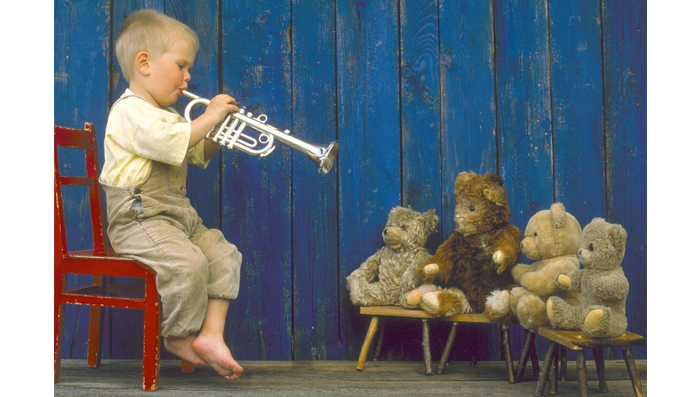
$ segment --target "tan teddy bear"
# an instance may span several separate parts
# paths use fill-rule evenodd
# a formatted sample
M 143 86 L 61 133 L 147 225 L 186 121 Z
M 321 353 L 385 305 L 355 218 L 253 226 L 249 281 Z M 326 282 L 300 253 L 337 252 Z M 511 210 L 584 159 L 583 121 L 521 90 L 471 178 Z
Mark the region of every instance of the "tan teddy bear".
M 422 309 L 435 316 L 450 316 L 457 314 L 476 312 L 480 313 L 484 310 L 486 296 L 495 289 L 507 287 L 511 282 L 510 269 L 516 264 L 522 235 L 521 231 L 509 222 L 510 214 L 506 189 L 502 178 L 496 174 L 478 175 L 472 172 L 462 172 L 456 179 L 454 188 L 455 198 L 455 232 L 437 249 L 436 253 L 418 268 L 417 273 L 423 284 L 407 295 L 407 303 L 412 306 L 420 304 Z
M 428 238 L 435 229 L 439 219 L 433 209 L 423 213 L 417 212 L 409 208 L 399 206 L 392 209 L 389 214 L 387 223 L 383 231 L 382 236 L 386 245 L 371 256 L 347 277 L 346 281 L 352 303 L 359 306 L 386 305 L 399 305 L 410 307 L 406 302 L 406 295 L 420 283 L 414 270 L 431 255 L 425 247 Z
M 579 270 L 579 263 L 576 255 L 580 242 L 582 231 L 579 223 L 572 215 L 566 212 L 563 203 L 553 203 L 548 210 L 541 210 L 531 217 L 525 229 L 525 236 L 521 243 L 521 250 L 529 259 L 537 261 L 531 264 L 517 264 L 511 271 L 514 280 L 519 286 L 510 290 L 494 291 L 486 302 L 486 315 L 494 322 L 505 322 L 515 315 L 521 325 L 527 329 L 533 330 L 548 323 L 545 303 L 550 296 L 559 296 L 571 305 L 580 305 L 580 292 L 560 289 L 553 280 L 559 273 Z
M 627 233 L 621 225 L 608 223 L 600 218 L 596 218 L 584 228 L 578 255 L 579 261 L 585 268 L 556 275 L 555 282 L 560 288 L 575 291 L 581 291 L 581 306 L 572 306 L 559 297 L 551 297 L 547 302 L 546 309 L 549 320 L 553 327 L 567 329 L 581 329 L 586 336 L 594 338 L 605 338 L 623 335 L 627 327 L 627 319 L 625 313 L 625 305 L 630 286 L 621 266 L 625 253 Z

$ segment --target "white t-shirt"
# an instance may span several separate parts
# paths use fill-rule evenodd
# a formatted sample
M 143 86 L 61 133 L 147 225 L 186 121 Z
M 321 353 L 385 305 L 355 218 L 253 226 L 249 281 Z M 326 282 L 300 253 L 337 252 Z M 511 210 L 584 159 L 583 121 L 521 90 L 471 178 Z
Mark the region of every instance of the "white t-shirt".
M 172 108 L 162 109 L 156 107 L 127 89 L 111 109 L 108 119 L 104 143 L 104 164 L 100 177 L 101 182 L 116 186 L 135 186 L 145 181 L 150 173 L 152 160 L 180 167 L 186 157 L 189 163 L 205 168 L 209 162 L 204 160 L 204 140 L 187 151 L 191 132 L 191 125 Z

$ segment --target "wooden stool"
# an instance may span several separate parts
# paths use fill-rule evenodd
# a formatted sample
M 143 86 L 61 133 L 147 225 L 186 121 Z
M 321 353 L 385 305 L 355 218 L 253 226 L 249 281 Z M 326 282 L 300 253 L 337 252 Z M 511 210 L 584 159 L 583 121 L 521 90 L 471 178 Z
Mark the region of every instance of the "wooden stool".
M 645 338 L 628 331 L 620 337 L 603 339 L 586 338 L 581 331 L 558 330 L 547 327 L 539 327 L 538 334 L 552 341 L 546 355 L 543 369 L 540 373 L 536 390 L 536 396 L 542 396 L 553 362 L 556 361 L 562 347 L 568 347 L 576 352 L 579 389 L 580 397 L 587 397 L 587 387 L 585 361 L 585 349 L 589 348 L 593 350 L 599 381 L 599 392 L 608 392 L 605 375 L 603 351 L 604 347 L 621 347 L 623 352 L 627 367 L 636 396 L 645 396 L 634 359 L 630 350 L 630 346 L 645 345 Z M 550 394 L 556 394 L 558 377 L 556 371 L 550 379 L 551 384 Z
M 429 334 L 429 325 L 428 320 L 448 321 L 452 322 L 452 327 L 439 364 L 438 374 L 441 374 L 445 366 L 454 343 L 457 329 L 459 323 L 479 323 L 490 324 L 485 314 L 461 314 L 450 317 L 434 317 L 421 310 L 415 309 L 408 309 L 398 306 L 371 306 L 359 308 L 362 315 L 372 315 L 369 327 L 359 355 L 357 370 L 363 371 L 369 348 L 378 326 L 380 316 L 393 317 L 418 318 L 422 320 L 423 332 L 423 349 L 425 365 L 425 373 L 428 375 L 432 374 Z M 514 372 L 507 324 L 502 329 L 502 341 L 509 382 L 514 384 Z M 383 333 L 382 329 L 380 339 L 376 348 L 375 359 L 377 359 L 380 351 Z

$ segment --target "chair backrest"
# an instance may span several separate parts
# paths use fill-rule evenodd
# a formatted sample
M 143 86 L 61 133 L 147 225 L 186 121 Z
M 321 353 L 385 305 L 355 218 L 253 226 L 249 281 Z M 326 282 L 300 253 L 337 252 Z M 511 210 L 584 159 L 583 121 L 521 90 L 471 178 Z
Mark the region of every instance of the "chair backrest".
M 84 186 L 88 188 L 89 205 L 94 247 L 94 254 L 104 253 L 104 233 L 101 208 L 100 204 L 101 198 L 98 180 L 98 170 L 99 164 L 96 149 L 97 145 L 94 125 L 87 122 L 83 129 L 75 129 L 54 125 L 54 167 L 55 211 L 56 245 L 61 245 L 62 253 L 68 253 L 66 239 L 62 190 L 62 185 Z M 60 164 L 58 154 L 58 147 L 81 149 L 85 151 L 86 176 L 60 176 Z

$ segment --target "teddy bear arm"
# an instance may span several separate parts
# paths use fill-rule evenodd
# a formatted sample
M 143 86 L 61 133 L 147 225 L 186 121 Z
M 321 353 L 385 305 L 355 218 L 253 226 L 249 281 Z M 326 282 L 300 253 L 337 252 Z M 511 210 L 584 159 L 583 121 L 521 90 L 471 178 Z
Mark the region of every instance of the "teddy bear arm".
M 516 264 L 512 269 L 512 274 L 514 281 L 520 284 L 520 279 L 521 281 L 522 277 L 528 273 L 535 271 L 535 267 L 531 265 L 525 264 Z
M 492 245 L 491 255 L 499 251 L 502 258 L 501 263 L 495 264 L 503 271 L 513 266 L 517 261 L 520 250 L 520 242 L 522 239 L 522 233 L 518 228 L 512 225 L 509 225 L 495 234 L 496 240 Z
M 555 280 L 559 274 L 563 273 L 574 272 L 578 270 L 578 265 L 566 259 L 562 259 L 537 268 L 537 266 L 530 266 L 537 269 L 521 277 L 520 285 L 528 290 L 542 296 L 557 294 L 565 290 L 561 287 Z
M 378 275 L 379 271 L 380 259 L 377 253 L 370 257 L 348 276 L 347 279 L 356 279 L 367 282 L 372 282 Z
M 430 258 L 430 254 L 426 251 L 424 252 L 420 252 L 413 257 L 408 266 L 402 275 L 400 279 L 400 285 L 402 293 L 407 292 L 413 289 L 418 286 L 421 282 L 417 272 L 418 266 L 426 262 Z
M 456 238 L 454 233 L 448 240 L 438 247 L 437 252 L 429 258 L 417 269 L 417 273 L 423 283 L 424 282 L 428 283 L 434 281 L 435 279 L 448 280 L 453 269 L 453 262 L 451 259 L 451 252 L 453 248 L 453 242 Z M 438 267 L 438 272 L 429 277 L 424 270 L 426 266 L 430 265 L 435 263 Z

